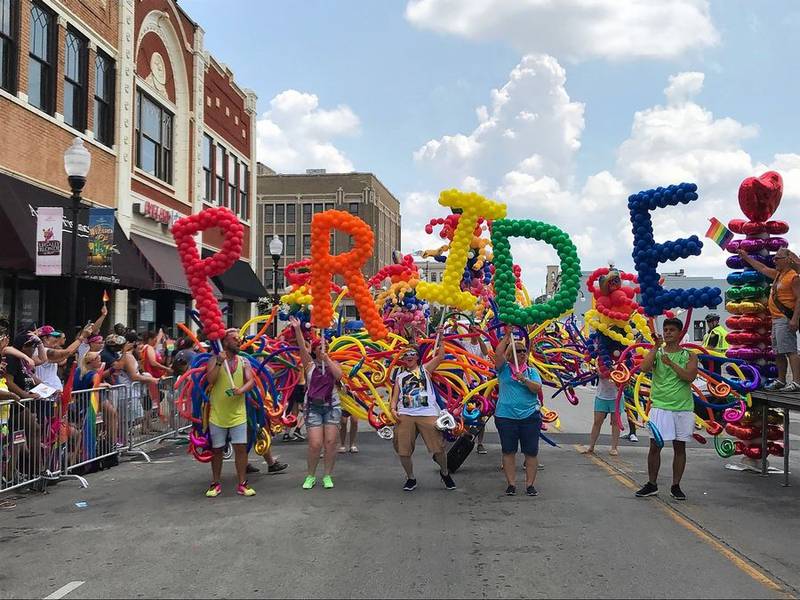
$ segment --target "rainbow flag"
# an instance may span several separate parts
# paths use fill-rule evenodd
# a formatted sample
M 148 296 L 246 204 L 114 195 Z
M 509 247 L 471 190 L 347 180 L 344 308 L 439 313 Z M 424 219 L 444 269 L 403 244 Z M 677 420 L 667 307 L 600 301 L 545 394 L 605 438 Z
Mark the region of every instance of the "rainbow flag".
M 733 239 L 734 235 L 724 224 L 714 217 L 709 218 L 711 225 L 704 236 L 712 240 L 723 249 L 725 249 L 728 243 Z

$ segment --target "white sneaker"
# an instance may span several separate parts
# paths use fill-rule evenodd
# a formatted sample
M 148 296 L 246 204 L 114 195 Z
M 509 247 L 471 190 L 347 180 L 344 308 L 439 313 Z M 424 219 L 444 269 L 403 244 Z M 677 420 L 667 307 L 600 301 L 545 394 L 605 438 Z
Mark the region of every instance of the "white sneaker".
M 795 392 L 800 391 L 800 386 L 797 382 L 793 381 L 789 383 L 782 389 L 780 390 L 783 392 Z
M 639 441 L 638 436 L 637 438 L 636 434 L 631 433 L 629 436 L 629 441 L 633 443 L 638 443 Z

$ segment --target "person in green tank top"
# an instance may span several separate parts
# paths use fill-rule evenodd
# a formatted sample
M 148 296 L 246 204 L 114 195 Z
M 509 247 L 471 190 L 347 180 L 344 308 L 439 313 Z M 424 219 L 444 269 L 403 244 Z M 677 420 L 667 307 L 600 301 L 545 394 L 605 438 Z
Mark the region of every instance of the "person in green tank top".
M 683 333 L 683 323 L 677 318 L 666 318 L 663 324 L 663 339 L 656 334 L 653 348 L 642 361 L 641 371 L 651 373 L 650 408 L 649 418 L 660 434 L 664 442 L 673 441 L 673 475 L 671 495 L 676 500 L 687 500 L 680 487 L 680 482 L 686 466 L 686 442 L 692 438 L 695 418 L 691 385 L 697 376 L 698 370 L 697 355 L 679 346 Z M 648 481 L 636 494 L 637 498 L 658 495 L 657 479 L 661 463 L 661 449 L 651 436 L 648 458 Z
M 252 496 L 256 493 L 249 485 L 246 478 L 247 456 L 247 417 L 245 401 L 245 394 L 253 388 L 255 381 L 249 363 L 238 355 L 241 344 L 238 329 L 233 328 L 227 330 L 222 342 L 222 353 L 210 357 L 207 366 L 207 378 L 209 385 L 210 412 L 209 417 L 209 427 L 212 443 L 212 482 L 206 493 L 206 497 L 217 497 L 222 491 L 220 480 L 223 458 L 223 450 L 229 438 L 233 447 L 238 478 L 237 494 L 245 496 Z

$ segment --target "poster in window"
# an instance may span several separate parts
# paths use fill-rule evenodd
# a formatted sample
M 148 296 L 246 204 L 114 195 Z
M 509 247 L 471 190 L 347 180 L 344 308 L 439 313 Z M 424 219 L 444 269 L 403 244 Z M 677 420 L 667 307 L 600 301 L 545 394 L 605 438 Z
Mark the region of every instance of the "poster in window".
M 36 276 L 60 276 L 62 272 L 62 239 L 63 207 L 40 207 L 37 212 L 36 242 Z
M 112 259 L 114 252 L 114 226 L 115 218 L 113 209 L 102 209 L 94 208 L 89 210 L 88 231 L 87 273 L 94 275 L 113 275 L 113 263 Z

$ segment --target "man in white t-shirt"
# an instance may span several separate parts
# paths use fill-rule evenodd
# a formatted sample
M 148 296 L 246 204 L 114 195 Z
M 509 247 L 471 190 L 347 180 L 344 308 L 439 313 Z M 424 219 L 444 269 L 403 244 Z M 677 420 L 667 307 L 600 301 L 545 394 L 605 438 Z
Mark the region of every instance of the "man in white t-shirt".
M 449 491 L 457 488 L 448 471 L 447 459 L 441 432 L 435 427 L 440 410 L 430 377 L 445 357 L 443 341 L 437 345 L 436 353 L 429 361 L 421 366 L 419 350 L 411 345 L 403 351 L 399 359 L 400 368 L 393 386 L 390 405 L 392 413 L 397 422 L 394 432 L 394 446 L 408 478 L 403 489 L 407 491 L 415 490 L 417 483 L 413 469 L 412 455 L 414 451 L 416 438 L 421 434 L 428 450 L 440 466 L 440 478 Z

